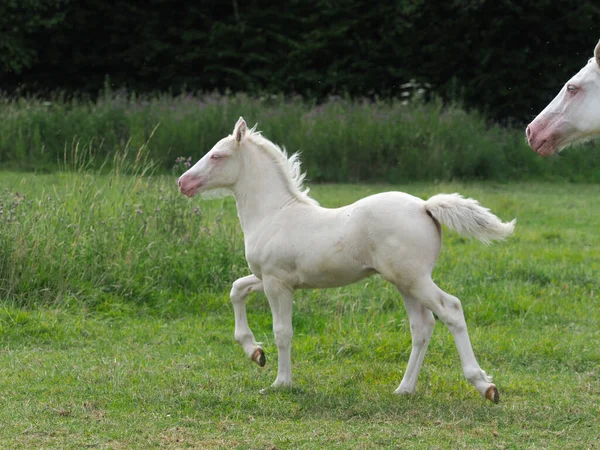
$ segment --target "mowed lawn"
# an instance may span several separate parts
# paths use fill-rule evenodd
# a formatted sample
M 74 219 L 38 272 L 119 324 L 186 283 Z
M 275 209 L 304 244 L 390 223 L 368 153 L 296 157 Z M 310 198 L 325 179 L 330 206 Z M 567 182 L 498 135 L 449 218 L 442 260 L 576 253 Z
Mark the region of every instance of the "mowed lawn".
M 43 175 L 6 173 L 0 178 L 3 212 L 0 227 L 2 241 L 2 305 L 0 309 L 0 448 L 174 448 L 298 449 L 303 448 L 599 448 L 600 438 L 600 185 L 516 183 L 376 185 L 314 185 L 310 193 L 324 206 L 336 207 L 377 192 L 396 189 L 424 198 L 439 192 L 458 192 L 477 199 L 505 221 L 517 217 L 516 234 L 510 240 L 487 246 L 445 230 L 444 246 L 433 277 L 442 288 L 462 300 L 474 350 L 483 369 L 493 376 L 501 394 L 498 406 L 482 399 L 463 377 L 454 342 L 444 325 L 438 320 L 419 380 L 415 396 L 392 395 L 402 377 L 411 348 L 409 323 L 397 290 L 376 276 L 341 289 L 298 291 L 295 297 L 293 356 L 294 389 L 259 395 L 276 377 L 276 355 L 267 300 L 259 294 L 248 299 L 249 325 L 264 344 L 268 363 L 263 369 L 250 362 L 233 338 L 233 313 L 228 296 L 231 281 L 248 273 L 243 260 L 243 240 L 232 199 L 208 200 L 182 198 L 176 191 L 173 177 L 105 176 L 84 173 Z

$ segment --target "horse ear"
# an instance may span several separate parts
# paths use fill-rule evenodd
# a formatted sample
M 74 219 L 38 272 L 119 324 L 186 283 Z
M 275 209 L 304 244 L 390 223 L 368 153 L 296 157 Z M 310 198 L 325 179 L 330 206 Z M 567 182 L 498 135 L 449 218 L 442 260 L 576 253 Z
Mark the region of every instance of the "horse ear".
M 594 53 L 595 60 L 597 65 L 600 67 L 600 41 L 599 41 L 595 48 Z
M 240 117 L 237 122 L 235 126 L 233 134 L 237 143 L 240 143 L 241 141 L 245 136 L 248 130 L 247 125 L 243 117 Z

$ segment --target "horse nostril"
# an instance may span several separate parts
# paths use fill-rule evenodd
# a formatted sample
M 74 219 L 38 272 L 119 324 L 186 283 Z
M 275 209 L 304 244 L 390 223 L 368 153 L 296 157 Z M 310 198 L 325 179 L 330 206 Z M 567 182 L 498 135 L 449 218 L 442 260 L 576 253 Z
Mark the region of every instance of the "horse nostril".
M 181 179 L 179 179 L 181 178 L 177 179 L 177 183 L 178 187 L 181 187 Z
M 526 136 L 528 140 L 531 138 L 531 130 L 530 126 L 527 126 L 526 131 Z

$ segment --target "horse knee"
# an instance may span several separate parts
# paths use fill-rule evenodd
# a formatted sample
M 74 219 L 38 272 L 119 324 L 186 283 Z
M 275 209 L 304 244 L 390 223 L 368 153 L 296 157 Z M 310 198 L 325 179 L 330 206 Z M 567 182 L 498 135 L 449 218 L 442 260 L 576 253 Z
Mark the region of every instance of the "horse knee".
M 230 299 L 233 304 L 243 302 L 245 298 L 248 294 L 244 288 L 242 283 L 238 282 L 239 280 L 235 282 L 234 282 L 232 286 L 232 288 L 230 292 Z
M 234 283 L 231 289 L 230 294 L 230 298 L 233 303 L 234 303 L 237 301 L 240 294 L 240 290 L 236 285 L 235 283 Z
M 230 298 L 233 304 L 243 303 L 248 295 L 253 292 L 262 291 L 262 284 L 260 280 L 253 276 L 237 279 L 232 285 L 230 293 Z
M 293 335 L 293 330 L 291 327 L 282 325 L 277 325 L 273 327 L 275 339 L 276 344 L 278 347 L 282 345 L 286 345 L 290 343 L 292 339 Z

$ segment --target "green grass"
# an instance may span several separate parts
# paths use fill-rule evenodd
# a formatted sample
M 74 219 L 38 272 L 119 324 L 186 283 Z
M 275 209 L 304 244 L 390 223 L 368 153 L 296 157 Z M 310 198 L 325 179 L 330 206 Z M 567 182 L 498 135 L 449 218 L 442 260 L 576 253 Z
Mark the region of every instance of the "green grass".
M 562 183 L 358 185 L 313 185 L 311 193 L 325 206 L 335 207 L 382 190 L 399 189 L 424 198 L 439 192 L 458 192 L 476 198 L 505 220 L 519 218 L 514 238 L 488 247 L 448 232 L 434 276 L 440 287 L 462 299 L 474 349 L 482 367 L 493 376 L 502 396 L 499 406 L 483 400 L 463 378 L 454 342 L 442 323 L 437 324 L 419 380 L 416 396 L 394 397 L 410 353 L 410 331 L 402 303 L 395 290 L 377 276 L 341 289 L 300 291 L 295 296 L 293 364 L 295 388 L 262 396 L 257 392 L 275 379 L 276 357 L 267 302 L 263 296 L 252 296 L 248 303 L 249 322 L 258 340 L 264 341 L 268 365 L 262 369 L 248 361 L 233 338 L 233 312 L 228 297 L 231 281 L 248 273 L 243 256 L 243 240 L 232 199 L 205 201 L 187 199 L 177 193 L 173 176 L 123 175 L 125 168 L 103 175 L 82 169 L 44 174 L 3 172 L 0 181 L 2 212 L 0 223 L 0 292 L 0 448 L 291 448 L 594 448 L 599 446 L 600 342 L 598 297 L 600 290 L 600 186 Z
M 94 102 L 83 99 L 66 100 L 60 96 L 51 100 L 0 98 L 0 162 L 4 168 L 38 171 L 53 171 L 75 149 L 95 155 L 94 165 L 98 166 L 107 161 L 111 166 L 114 153 L 126 147 L 136 149 L 148 142 L 147 153 L 163 173 L 170 171 L 178 157 L 197 159 L 230 132 L 241 114 L 251 126 L 255 124 L 273 141 L 288 148 L 290 152 L 301 151 L 305 168 L 313 181 L 330 182 L 383 181 L 393 183 L 412 181 L 495 180 L 558 180 L 600 182 L 600 146 L 591 142 L 583 149 L 566 151 L 561 156 L 543 160 L 526 145 L 523 126 L 500 126 L 489 123 L 480 113 L 465 110 L 458 105 L 433 102 L 370 101 L 331 99 L 319 105 L 296 98 L 202 95 L 140 97 L 106 93 Z

